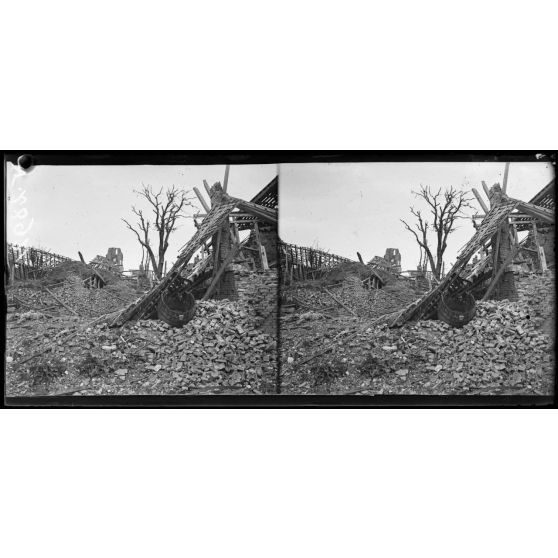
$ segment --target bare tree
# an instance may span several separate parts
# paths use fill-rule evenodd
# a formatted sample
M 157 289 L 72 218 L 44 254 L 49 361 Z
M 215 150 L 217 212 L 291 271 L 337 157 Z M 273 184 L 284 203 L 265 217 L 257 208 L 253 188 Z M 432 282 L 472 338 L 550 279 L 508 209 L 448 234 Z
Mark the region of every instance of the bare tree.
M 441 187 L 436 193 L 428 186 L 421 186 L 419 192 L 412 191 L 416 197 L 425 201 L 430 209 L 431 221 L 428 216 L 424 217 L 421 211 L 411 207 L 410 212 L 418 219 L 413 228 L 406 221 L 400 220 L 414 236 L 419 246 L 423 250 L 435 278 L 440 279 L 443 267 L 443 256 L 447 246 L 448 237 L 456 228 L 456 221 L 461 218 L 465 218 L 464 210 L 471 207 L 472 198 L 468 198 L 464 192 L 456 189 L 452 186 L 442 191 Z M 435 236 L 435 246 L 434 251 L 430 246 L 428 237 L 431 230 Z
M 135 233 L 140 244 L 147 253 L 156 277 L 160 279 L 163 273 L 165 254 L 168 248 L 170 235 L 177 227 L 177 219 L 184 217 L 183 210 L 188 206 L 192 206 L 191 199 L 187 197 L 187 192 L 177 189 L 174 185 L 163 193 L 163 187 L 156 193 L 151 186 L 142 184 L 142 189 L 134 192 L 147 200 L 151 206 L 154 222 L 149 219 L 142 210 L 132 206 L 132 212 L 140 219 L 134 228 L 126 219 L 122 219 L 129 229 Z M 158 246 L 155 253 L 152 247 L 150 235 L 152 231 L 157 238 Z

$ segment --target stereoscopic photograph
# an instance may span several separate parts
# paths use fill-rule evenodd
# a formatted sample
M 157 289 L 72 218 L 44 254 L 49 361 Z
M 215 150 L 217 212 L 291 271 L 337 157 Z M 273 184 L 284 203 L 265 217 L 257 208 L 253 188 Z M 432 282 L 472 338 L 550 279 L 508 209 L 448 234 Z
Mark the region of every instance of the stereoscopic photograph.
M 278 337 L 277 326 L 278 275 L 277 236 L 278 177 L 277 165 L 34 165 L 23 156 L 16 162 L 6 161 L 7 208 L 5 285 L 7 294 L 5 392 L 6 397 L 53 396 L 87 396 L 257 394 L 275 393 Z
M 554 347 L 555 314 L 554 259 L 554 167 L 549 160 L 498 162 L 359 162 L 251 164 L 33 164 L 33 157 L 5 161 L 7 201 L 5 287 L 7 293 L 5 396 L 21 398 L 135 396 L 207 396 L 273 396 L 287 402 L 291 396 L 345 396 L 373 402 L 373 396 L 553 396 L 555 372 Z
M 550 396 L 554 394 L 554 334 L 555 326 L 554 245 L 555 181 L 553 164 L 544 160 L 531 162 L 424 162 L 301 164 L 280 165 L 279 211 L 281 308 L 280 313 L 280 352 L 281 392 L 285 394 L 371 395 L 525 395 Z

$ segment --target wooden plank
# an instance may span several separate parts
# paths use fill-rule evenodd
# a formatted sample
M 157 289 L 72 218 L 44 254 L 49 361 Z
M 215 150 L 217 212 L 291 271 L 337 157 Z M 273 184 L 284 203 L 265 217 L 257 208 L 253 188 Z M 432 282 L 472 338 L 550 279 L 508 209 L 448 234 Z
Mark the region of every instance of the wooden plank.
M 201 193 L 197 187 L 194 187 L 193 189 L 200 202 L 207 213 L 209 213 L 210 212 L 210 208 L 203 197 Z

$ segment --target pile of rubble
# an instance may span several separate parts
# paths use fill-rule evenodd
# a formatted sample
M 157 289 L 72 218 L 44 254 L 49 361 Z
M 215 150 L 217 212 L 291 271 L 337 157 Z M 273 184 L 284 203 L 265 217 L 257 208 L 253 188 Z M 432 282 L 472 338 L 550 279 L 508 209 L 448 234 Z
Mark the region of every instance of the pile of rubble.
M 367 318 L 375 318 L 401 309 L 421 295 L 409 284 L 401 280 L 380 289 L 366 288 L 361 279 L 355 275 L 347 275 L 340 284 L 328 286 L 324 288 L 312 283 L 304 284 L 298 284 L 286 290 L 286 300 L 300 306 L 305 311 L 311 310 L 316 312 L 327 313 L 332 312 L 335 316 L 347 312 L 327 291 L 357 316 Z
M 87 288 L 79 276 L 70 275 L 60 284 L 44 289 L 42 285 L 26 286 L 11 286 L 8 291 L 8 305 L 13 306 L 16 311 L 23 312 L 31 310 L 39 312 L 46 312 L 46 316 L 62 312 L 66 314 L 74 312 L 79 316 L 90 317 L 99 316 L 116 310 L 128 304 L 137 298 L 138 294 L 132 286 L 124 281 L 110 284 L 103 288 Z
M 526 394 L 551 395 L 554 389 L 554 343 L 553 328 L 550 324 L 555 311 L 552 295 L 553 276 L 520 277 L 518 290 L 521 298 L 518 302 L 490 301 L 477 303 L 477 316 L 460 330 L 437 320 L 410 322 L 397 330 L 375 325 L 362 319 L 324 320 L 320 314 L 310 312 L 298 317 L 290 316 L 282 318 L 282 364 L 284 392 L 300 392 L 300 386 L 308 392 L 343 393 L 355 391 L 367 394 Z M 316 384 L 316 377 L 329 379 L 325 384 Z
M 107 284 L 115 283 L 120 280 L 120 277 L 104 269 L 93 270 L 92 267 L 77 261 L 67 261 L 69 262 L 64 262 L 53 268 L 48 272 L 43 280 L 43 284 L 50 285 L 58 284 L 71 277 L 81 277 L 82 280 L 87 279 L 96 273 L 102 277 L 103 281 Z
M 35 325 L 34 333 L 40 330 L 38 337 L 9 335 L 8 350 L 7 395 L 53 394 L 71 391 L 81 395 L 108 394 L 159 394 L 232 392 L 257 393 L 273 392 L 277 362 L 277 343 L 275 338 L 257 329 L 256 321 L 248 304 L 238 301 L 221 300 L 198 303 L 196 314 L 192 320 L 182 328 L 172 328 L 159 320 L 142 320 L 130 323 L 119 329 L 110 329 L 105 325 L 92 327 L 70 328 L 64 333 L 49 320 L 41 320 L 42 327 Z M 27 361 L 30 348 L 38 353 L 45 352 Z M 50 377 L 44 370 L 53 371 Z
M 256 325 L 263 328 L 267 333 L 277 336 L 278 283 L 277 270 L 269 270 L 263 273 L 256 273 L 239 266 L 235 273 L 238 296 L 239 300 L 251 306 L 251 312 L 256 321 Z

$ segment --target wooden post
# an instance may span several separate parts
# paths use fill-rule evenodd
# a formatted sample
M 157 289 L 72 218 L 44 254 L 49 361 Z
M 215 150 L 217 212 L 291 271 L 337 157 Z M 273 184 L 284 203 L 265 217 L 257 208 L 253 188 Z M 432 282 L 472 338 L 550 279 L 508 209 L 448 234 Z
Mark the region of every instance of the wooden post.
M 228 179 L 229 175 L 230 165 L 226 165 L 224 178 L 223 185 L 223 192 L 227 193 Z
M 493 248 L 493 275 L 492 273 L 493 278 L 497 276 L 498 270 L 498 262 L 499 252 L 501 233 L 501 229 L 499 229 L 496 236 L 496 241 Z
M 538 232 L 536 223 L 532 224 L 533 237 L 535 244 L 540 263 L 540 268 L 543 273 L 547 271 L 547 266 L 546 257 L 544 252 L 544 248 L 540 245 L 538 237 Z
M 221 240 L 221 230 L 220 228 L 214 236 L 213 241 L 213 274 L 215 275 L 217 272 L 219 253 L 220 246 Z
M 265 248 L 263 245 L 260 245 L 260 253 L 262 264 L 264 271 L 268 271 L 269 267 Z
M 487 186 L 485 181 L 482 181 L 482 186 L 487 197 L 488 199 L 489 197 L 489 190 L 488 186 Z
M 257 222 L 254 222 L 254 228 L 255 238 L 258 249 L 258 253 L 260 257 L 261 266 L 265 271 L 266 267 L 266 265 L 268 270 L 269 269 L 268 265 L 267 267 L 267 259 L 265 254 L 265 250 L 261 251 L 263 247 L 260 240 L 260 235 L 259 228 Z M 264 262 L 264 257 L 265 259 L 265 265 Z
M 509 169 L 510 163 L 506 161 L 505 166 L 503 181 L 502 188 L 502 192 L 505 194 L 507 190 L 507 185 Z

